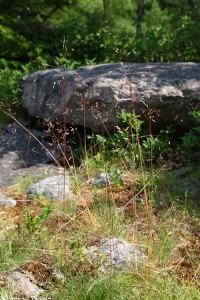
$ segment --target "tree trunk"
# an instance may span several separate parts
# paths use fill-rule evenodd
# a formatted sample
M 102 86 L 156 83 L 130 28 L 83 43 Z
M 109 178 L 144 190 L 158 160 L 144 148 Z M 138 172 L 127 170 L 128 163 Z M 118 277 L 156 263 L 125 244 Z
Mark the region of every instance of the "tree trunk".
M 102 0 L 103 2 L 103 21 L 107 20 L 106 19 L 107 5 L 108 7 L 109 1 L 110 0 Z
M 191 11 L 195 17 L 199 17 L 199 14 L 198 9 L 195 4 L 193 0 L 188 0 L 188 4 L 190 8 Z
M 137 9 L 136 14 L 137 12 L 136 21 L 136 37 L 137 39 L 142 37 L 142 20 L 144 12 L 144 0 L 137 0 Z

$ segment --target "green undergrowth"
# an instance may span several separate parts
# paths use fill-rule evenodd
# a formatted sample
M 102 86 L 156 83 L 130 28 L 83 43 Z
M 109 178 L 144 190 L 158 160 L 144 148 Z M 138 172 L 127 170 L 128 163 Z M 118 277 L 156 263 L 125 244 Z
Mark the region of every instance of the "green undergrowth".
M 145 135 L 142 130 L 142 123 L 131 115 L 122 112 L 122 122 L 125 126 L 117 131 L 115 136 L 106 137 L 94 136 L 88 137 L 89 144 L 88 148 L 82 149 L 83 157 L 79 167 L 72 166 L 70 170 L 70 177 L 75 199 L 64 202 L 55 202 L 44 197 L 38 197 L 30 198 L 26 193 L 26 188 L 38 180 L 44 178 L 42 174 L 38 177 L 22 177 L 9 193 L 18 192 L 20 201 L 15 208 L 2 208 L 0 222 L 0 272 L 19 269 L 27 271 L 35 277 L 39 282 L 48 287 L 44 295 L 44 299 L 75 299 L 79 300 L 112 299 L 120 300 L 131 299 L 185 299 L 194 300 L 200 298 L 199 283 L 199 229 L 198 196 L 191 193 L 199 175 L 198 169 L 189 161 L 187 165 L 180 157 L 180 166 L 176 166 L 177 162 L 170 158 L 169 153 L 178 151 L 178 156 L 184 155 L 183 149 L 174 150 L 170 139 L 173 132 L 171 127 L 157 136 Z M 142 248 L 148 259 L 140 265 L 132 268 L 127 272 L 112 269 L 106 273 L 101 272 L 90 260 L 85 253 L 85 249 L 91 246 L 99 246 L 105 239 L 113 237 L 121 238 Z M 102 172 L 106 173 L 107 181 L 104 186 L 95 186 L 91 184 L 92 178 Z M 3 286 L 0 293 L 2 299 L 16 299 L 9 286 Z M 52 276 L 54 267 L 60 275 L 57 279 Z M 198 136 L 197 130 L 189 133 Z
M 132 274 L 128 274 L 123 275 L 119 273 L 112 276 L 104 276 L 100 279 L 90 279 L 87 275 L 83 276 L 77 280 L 77 278 L 70 278 L 66 284 L 67 289 L 60 291 L 62 292 L 55 291 L 53 294 L 54 299 L 77 299 L 91 300 L 106 299 L 104 300 L 113 299 L 121 299 L 125 300 L 132 299 L 188 299 L 198 299 L 199 295 L 198 291 L 193 287 L 189 287 L 183 284 L 177 284 L 174 277 L 164 276 L 163 275 L 157 276 L 151 276 L 142 277 L 138 274 L 133 272 Z

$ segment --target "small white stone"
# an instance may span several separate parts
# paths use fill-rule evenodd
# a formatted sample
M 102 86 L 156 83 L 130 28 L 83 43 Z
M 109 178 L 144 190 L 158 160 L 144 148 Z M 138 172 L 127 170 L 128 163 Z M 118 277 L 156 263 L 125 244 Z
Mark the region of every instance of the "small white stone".
M 5 207 L 12 207 L 16 206 L 16 202 L 17 204 L 16 200 L 13 199 L 2 194 L 0 194 L 0 206 Z

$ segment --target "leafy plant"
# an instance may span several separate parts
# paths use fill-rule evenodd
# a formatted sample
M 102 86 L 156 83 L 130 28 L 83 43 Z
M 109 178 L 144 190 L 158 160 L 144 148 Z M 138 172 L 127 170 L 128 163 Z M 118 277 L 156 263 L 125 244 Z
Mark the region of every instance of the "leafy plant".
M 185 133 L 183 137 L 181 137 L 182 142 L 181 147 L 182 160 L 189 162 L 192 160 L 192 155 L 191 151 L 198 150 L 199 150 L 200 134 L 200 111 L 194 111 L 190 113 L 193 117 L 196 123 L 196 126 L 195 126 L 187 132 Z
M 9 294 L 11 293 L 8 293 L 4 288 L 1 290 L 1 294 L 0 297 L 1 295 L 1 300 L 14 300 L 14 298 Z
M 140 120 L 140 116 L 135 116 L 131 113 L 127 113 L 127 112 L 123 110 L 118 115 L 121 121 L 122 126 L 116 128 L 116 134 L 109 136 L 95 135 L 96 144 L 98 144 L 98 148 L 101 149 L 101 154 L 97 153 L 95 156 L 96 161 L 100 158 L 105 161 L 117 162 L 119 160 L 124 163 L 127 167 L 135 166 L 139 166 L 141 158 L 139 152 L 139 147 L 141 147 L 143 158 L 145 160 L 152 160 L 162 154 L 165 153 L 171 149 L 170 140 L 170 135 L 173 131 L 171 127 L 168 128 L 164 131 L 158 136 L 148 135 L 143 135 L 142 128 L 143 121 Z M 137 139 L 138 135 L 140 146 L 138 144 Z M 89 138 L 91 139 L 91 135 Z
M 0 68 L 0 123 L 3 116 L 5 116 L 3 112 L 2 114 L 2 110 L 3 110 L 7 112 L 12 112 L 14 111 L 19 113 L 21 110 L 20 106 L 21 88 L 21 81 L 23 76 L 23 72 L 22 71 L 17 69 L 17 68 L 13 69 L 9 67 L 6 66 L 5 68 Z
M 46 220 L 50 214 L 51 212 L 51 206 L 49 205 L 45 205 L 43 209 L 43 213 L 37 216 L 33 217 L 27 207 L 24 208 L 23 215 L 23 220 L 24 226 L 27 231 L 32 233 L 41 228 L 41 226 L 42 222 Z M 21 232 L 22 229 L 20 224 L 18 223 L 16 223 L 16 228 L 18 232 Z

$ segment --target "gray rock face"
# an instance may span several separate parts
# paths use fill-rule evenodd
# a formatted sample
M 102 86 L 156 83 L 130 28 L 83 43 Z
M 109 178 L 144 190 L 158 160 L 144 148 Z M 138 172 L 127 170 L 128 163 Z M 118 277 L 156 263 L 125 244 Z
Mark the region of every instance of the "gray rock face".
M 52 176 L 40 181 L 37 183 L 28 188 L 27 194 L 31 194 L 38 195 L 42 195 L 54 200 L 60 201 L 70 199 L 68 198 L 72 196 L 72 193 L 70 189 L 70 181 L 68 176 L 61 175 L 57 176 Z
M 151 63 L 145 64 L 117 63 L 95 66 L 83 67 L 73 72 L 73 71 L 62 69 L 56 69 L 39 71 L 24 77 L 23 88 L 23 104 L 30 114 L 30 115 L 46 119 L 51 119 L 76 125 L 85 126 L 95 131 L 101 132 L 112 131 L 115 126 L 120 124 L 117 113 L 124 109 L 129 112 L 136 111 L 144 121 L 151 120 L 159 128 L 171 124 L 186 126 L 190 126 L 193 122 L 192 117 L 188 115 L 189 111 L 196 108 L 200 109 L 200 64 L 196 63 Z
M 146 257 L 143 251 L 136 245 L 131 244 L 121 239 L 117 238 L 107 239 L 100 247 L 93 246 L 87 249 L 86 252 L 89 256 L 91 260 L 94 264 L 98 265 L 100 270 L 105 271 L 114 268 L 127 271 L 132 267 L 137 266 L 141 262 L 145 261 Z
M 16 206 L 16 202 L 17 204 L 16 200 L 13 199 L 2 194 L 0 194 L 0 207 L 12 207 Z

